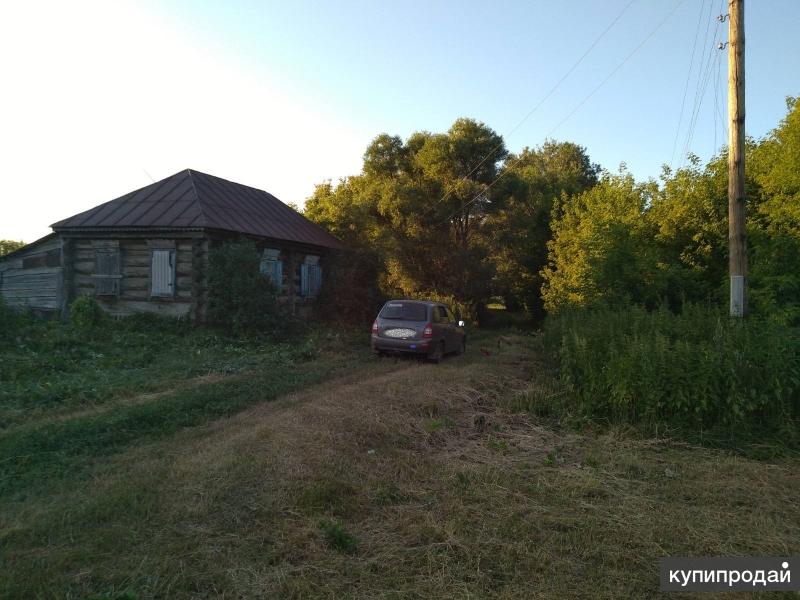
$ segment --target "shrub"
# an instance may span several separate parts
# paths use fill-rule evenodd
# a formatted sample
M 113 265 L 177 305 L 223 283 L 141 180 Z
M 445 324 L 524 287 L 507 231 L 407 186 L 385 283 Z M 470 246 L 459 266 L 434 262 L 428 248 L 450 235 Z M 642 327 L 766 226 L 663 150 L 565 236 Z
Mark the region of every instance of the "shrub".
M 9 306 L 0 297 L 0 344 L 9 343 L 14 339 L 22 327 L 25 317 L 17 312 Z
M 81 296 L 70 304 L 70 322 L 80 329 L 85 330 L 90 330 L 95 328 L 104 321 L 106 315 L 100 306 L 94 298 L 90 296 Z
M 370 323 L 385 300 L 378 286 L 378 275 L 380 268 L 380 261 L 375 253 L 367 250 L 354 250 L 346 249 L 339 252 L 326 261 L 325 267 L 326 271 L 317 303 L 318 313 L 321 318 L 326 321 L 356 325 Z
M 210 323 L 223 327 L 228 334 L 241 335 L 255 335 L 260 334 L 275 335 L 285 332 L 290 322 L 288 311 L 278 301 L 276 288 L 272 282 L 259 271 L 260 259 L 254 243 L 249 241 L 235 241 L 226 243 L 211 249 L 209 255 L 207 316 Z
M 605 308 L 568 313 L 546 319 L 545 342 L 556 357 L 560 375 L 581 415 L 610 422 L 642 425 L 649 430 L 669 426 L 695 430 L 722 428 L 731 436 L 766 430 L 796 431 L 794 424 L 800 416 L 800 330 L 788 328 L 768 319 L 751 317 L 744 321 L 731 320 L 720 309 L 686 304 L 679 315 L 662 308 L 651 313 L 640 307 L 613 310 Z

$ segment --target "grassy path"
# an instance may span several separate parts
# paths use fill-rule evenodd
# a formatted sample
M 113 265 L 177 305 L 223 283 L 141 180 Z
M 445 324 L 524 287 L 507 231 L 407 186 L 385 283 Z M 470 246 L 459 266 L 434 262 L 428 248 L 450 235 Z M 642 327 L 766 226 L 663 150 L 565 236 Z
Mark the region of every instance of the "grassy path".
M 197 598 L 250 598 L 654 597 L 657 593 L 657 561 L 661 555 L 800 554 L 800 508 L 795 500 L 800 478 L 797 461 L 759 462 L 664 440 L 640 440 L 618 432 L 580 434 L 550 429 L 515 407 L 540 383 L 531 337 L 493 334 L 478 340 L 463 357 L 447 359 L 439 366 L 394 359 L 305 363 L 303 375 L 292 369 L 234 377 L 182 390 L 81 423 L 74 439 L 82 440 L 52 472 L 43 467 L 33 477 L 18 479 L 0 498 L 0 597 Z

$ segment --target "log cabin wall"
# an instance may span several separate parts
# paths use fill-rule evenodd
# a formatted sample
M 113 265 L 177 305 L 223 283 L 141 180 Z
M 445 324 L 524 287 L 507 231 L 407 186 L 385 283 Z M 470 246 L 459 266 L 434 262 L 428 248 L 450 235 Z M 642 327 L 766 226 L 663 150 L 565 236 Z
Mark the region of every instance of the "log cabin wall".
M 52 235 L 29 245 L 6 257 L 0 258 L 0 296 L 7 305 L 20 310 L 28 309 L 38 312 L 56 314 L 62 309 L 64 295 L 63 278 L 62 241 L 60 236 Z
M 201 236 L 177 237 L 154 232 L 146 237 L 99 237 L 70 239 L 71 259 L 68 286 L 71 299 L 83 295 L 92 295 L 108 313 L 117 316 L 146 312 L 175 317 L 186 317 L 199 320 L 204 320 L 206 301 L 205 278 L 208 244 Z M 154 274 L 153 269 L 168 269 L 169 282 L 164 281 L 163 272 Z M 160 253 L 158 260 L 153 256 Z
M 256 245 L 263 257 L 265 251 L 278 251 L 277 258 L 281 263 L 281 280 L 278 286 L 279 292 L 279 300 L 289 305 L 291 313 L 305 319 L 311 315 L 318 291 L 309 294 L 307 289 L 308 279 L 304 284 L 303 275 L 304 265 L 311 263 L 324 270 L 324 258 L 328 251 L 324 249 L 277 241 L 265 240 L 257 240 Z
M 200 232 L 167 232 L 149 231 L 124 233 L 61 233 L 50 236 L 0 260 L 0 295 L 11 306 L 67 316 L 70 303 L 80 295 L 93 296 L 110 315 L 123 316 L 144 312 L 205 321 L 207 306 L 207 274 L 210 247 L 235 238 Z M 326 249 L 261 238 L 255 240 L 260 251 L 280 262 L 279 299 L 288 305 L 293 314 L 305 319 L 311 314 L 316 298 L 315 292 L 309 293 L 309 273 L 313 271 L 313 265 L 324 271 Z M 172 268 L 169 289 L 156 289 L 164 285 L 163 269 L 165 264 Z M 153 269 L 162 269 L 154 278 Z M 154 262 L 154 252 L 162 253 Z

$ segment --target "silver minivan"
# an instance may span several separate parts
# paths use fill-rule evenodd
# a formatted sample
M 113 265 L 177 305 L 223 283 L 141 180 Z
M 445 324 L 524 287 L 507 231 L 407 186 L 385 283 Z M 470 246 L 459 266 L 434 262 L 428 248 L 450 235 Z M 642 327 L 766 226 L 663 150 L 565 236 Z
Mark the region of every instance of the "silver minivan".
M 466 333 L 464 321 L 456 318 L 448 307 L 438 302 L 411 300 L 391 300 L 384 305 L 372 326 L 371 339 L 372 350 L 377 354 L 392 353 L 411 353 L 423 355 L 438 364 L 446 353 L 462 354 L 466 348 Z

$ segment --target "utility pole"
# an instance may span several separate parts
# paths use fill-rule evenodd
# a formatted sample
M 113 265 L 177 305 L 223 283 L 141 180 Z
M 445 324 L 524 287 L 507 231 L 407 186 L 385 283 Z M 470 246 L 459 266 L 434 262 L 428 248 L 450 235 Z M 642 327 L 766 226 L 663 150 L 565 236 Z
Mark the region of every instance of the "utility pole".
M 746 284 L 747 270 L 745 211 L 745 53 L 744 15 L 744 0 L 729 0 L 729 40 L 728 47 L 729 69 L 729 111 L 728 196 L 729 238 L 730 312 L 731 317 L 744 317 L 747 312 Z

